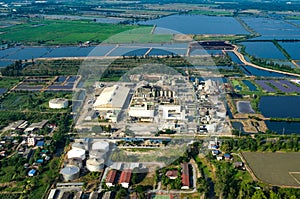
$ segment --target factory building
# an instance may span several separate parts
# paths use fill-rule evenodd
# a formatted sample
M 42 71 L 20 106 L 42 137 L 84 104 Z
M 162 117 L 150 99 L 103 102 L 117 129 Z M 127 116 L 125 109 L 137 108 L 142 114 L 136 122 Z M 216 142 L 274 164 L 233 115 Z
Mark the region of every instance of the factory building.
M 167 88 L 163 88 L 159 86 L 144 85 L 136 89 L 134 96 L 134 98 L 138 99 L 139 98 L 143 99 L 156 98 L 160 97 L 160 98 L 164 97 L 169 98 L 173 98 L 175 95 L 174 91 L 171 90 Z
M 122 109 L 129 94 L 130 89 L 122 86 L 116 85 L 113 86 L 105 88 L 97 98 L 93 106 L 95 110 L 104 110 L 108 111 L 115 110 L 120 110 Z
M 173 104 L 177 99 L 175 95 L 175 92 L 167 88 L 162 87 L 154 85 L 147 84 L 136 88 L 135 92 L 131 101 L 129 109 L 128 114 L 133 121 L 146 122 L 153 122 L 155 115 L 155 106 L 158 104 L 165 104 L 170 105 L 168 104 Z
M 161 105 L 160 107 L 159 105 L 159 110 L 162 114 L 163 121 L 164 120 L 181 120 L 179 121 L 185 120 L 185 110 L 182 110 L 181 106 L 179 105 Z
M 116 122 L 118 121 L 118 117 L 121 110 L 124 106 L 127 99 L 128 98 L 130 89 L 129 88 L 117 85 L 115 85 L 110 87 L 104 88 L 100 95 L 97 98 L 94 104 L 93 105 L 94 110 L 101 111 L 102 116 L 101 114 L 100 116 L 111 121 L 112 122 Z M 106 113 L 105 115 L 103 114 Z
M 130 117 L 137 118 L 139 121 L 144 122 L 152 122 L 154 117 L 154 108 L 153 103 L 147 102 L 142 102 L 140 103 L 135 103 L 130 106 L 128 113 Z

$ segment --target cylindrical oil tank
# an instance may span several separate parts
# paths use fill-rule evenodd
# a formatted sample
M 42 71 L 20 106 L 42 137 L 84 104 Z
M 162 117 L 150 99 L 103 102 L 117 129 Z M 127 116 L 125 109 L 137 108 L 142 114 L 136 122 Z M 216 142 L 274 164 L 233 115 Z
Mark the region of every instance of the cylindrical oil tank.
M 68 152 L 67 156 L 68 154 L 68 159 L 71 158 L 79 158 L 83 160 L 86 158 L 85 151 L 86 150 L 80 149 L 79 149 L 75 148 L 77 149 L 72 149 Z
M 96 158 L 97 159 L 101 158 L 105 159 L 106 157 L 106 151 L 100 150 L 91 150 L 89 153 L 89 158 L 91 159 Z
M 98 141 L 92 144 L 92 150 L 102 150 L 107 152 L 109 149 L 109 143 L 105 141 Z
M 84 143 L 82 142 L 76 142 L 72 144 L 72 149 L 81 149 L 86 150 L 86 147 Z
M 83 166 L 83 163 L 81 162 L 83 162 L 81 158 L 69 158 L 65 163 L 66 166 L 76 166 L 80 168 L 84 167 Z
M 104 160 L 102 159 L 97 159 L 93 158 L 95 159 L 88 159 L 86 163 L 86 166 L 88 170 L 92 172 L 96 172 L 101 171 L 104 167 Z
M 60 172 L 62 174 L 64 181 L 71 181 L 77 179 L 79 177 L 80 171 L 79 167 L 75 166 L 67 166 L 63 168 Z

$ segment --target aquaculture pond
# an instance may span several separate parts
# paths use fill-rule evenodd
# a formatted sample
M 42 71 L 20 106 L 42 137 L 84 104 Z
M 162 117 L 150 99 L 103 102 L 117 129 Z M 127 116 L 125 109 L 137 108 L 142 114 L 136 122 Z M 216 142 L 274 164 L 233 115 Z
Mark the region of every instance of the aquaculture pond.
M 300 118 L 300 111 L 299 107 L 300 101 L 300 96 L 262 96 L 259 103 L 259 109 L 262 114 L 266 117 L 277 118 Z
M 267 121 L 265 122 L 268 128 L 269 129 L 278 133 L 279 134 L 300 134 L 300 122 L 281 122 L 271 121 Z
M 254 38 L 250 40 L 264 40 L 269 39 L 267 40 L 278 39 L 298 39 L 300 36 L 300 29 L 296 26 L 286 22 L 282 20 L 269 18 L 257 17 L 242 17 L 242 20 L 255 31 L 261 35 L 260 37 Z
M 279 42 L 279 43 L 287 52 L 291 57 L 293 59 L 300 60 L 300 42 Z
M 252 108 L 250 101 L 238 101 L 236 105 L 237 105 L 237 111 L 240 113 L 244 114 L 255 113 L 255 112 Z
M 245 48 L 246 52 L 253 56 L 260 58 L 272 59 L 276 59 L 285 60 L 286 58 L 276 46 L 271 42 L 242 42 L 244 43 L 240 43 L 245 46 Z
M 252 83 L 248 80 L 242 80 L 243 83 L 248 87 L 250 91 L 257 91 L 257 87 Z
M 186 34 L 249 34 L 249 32 L 245 30 L 239 22 L 232 17 L 209 16 L 201 15 L 173 15 L 157 19 L 141 22 L 138 24 L 149 25 L 156 25 L 159 27 L 174 30 L 181 33 Z M 161 34 L 161 30 L 158 32 L 153 32 L 157 34 Z

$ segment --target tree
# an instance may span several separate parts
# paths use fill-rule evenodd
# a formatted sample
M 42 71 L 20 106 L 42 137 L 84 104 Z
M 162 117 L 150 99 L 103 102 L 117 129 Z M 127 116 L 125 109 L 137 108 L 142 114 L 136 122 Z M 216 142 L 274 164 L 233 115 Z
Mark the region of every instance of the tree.
M 115 198 L 117 199 L 121 199 L 126 198 L 127 194 L 127 191 L 123 188 L 121 188 L 117 193 Z
M 225 152 L 226 153 L 227 153 L 231 152 L 232 148 L 232 146 L 227 142 L 223 143 L 221 146 L 221 150 Z
M 272 199 L 280 199 L 279 195 L 275 193 L 274 193 L 271 189 L 269 198 Z
M 262 189 L 257 189 L 259 190 L 256 190 L 251 198 L 252 199 L 267 199 L 266 195 L 265 194 Z

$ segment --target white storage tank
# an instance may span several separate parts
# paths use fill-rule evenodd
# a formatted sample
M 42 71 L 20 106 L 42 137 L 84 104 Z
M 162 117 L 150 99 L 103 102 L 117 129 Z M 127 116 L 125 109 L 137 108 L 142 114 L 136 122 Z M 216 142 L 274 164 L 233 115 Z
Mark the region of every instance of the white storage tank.
M 53 109 L 58 109 L 67 108 L 68 106 L 68 99 L 62 98 L 54 98 L 56 99 L 51 99 L 49 102 L 49 107 Z
M 106 157 L 106 151 L 100 150 L 91 150 L 89 153 L 89 158 L 91 159 L 96 158 L 97 159 L 101 158 L 105 159 Z
M 76 142 L 72 144 L 72 149 L 79 149 L 88 150 L 88 143 L 78 142 Z
M 74 148 L 76 149 L 72 149 L 68 152 L 67 156 L 68 154 L 68 159 L 73 158 L 79 158 L 83 160 L 86 159 L 85 151 L 84 149 L 80 149 Z
M 80 171 L 79 167 L 75 166 L 67 166 L 63 168 L 60 172 L 60 174 L 62 174 L 64 181 L 71 181 L 77 179 L 79 177 Z
M 89 171 L 93 172 L 97 172 L 103 170 L 104 166 L 104 160 L 102 159 L 97 159 L 93 158 L 95 159 L 88 159 L 86 163 L 86 166 Z
M 84 167 L 83 166 L 83 163 L 81 162 L 83 162 L 81 158 L 69 158 L 65 163 L 66 166 L 76 166 L 80 168 Z
M 92 150 L 102 150 L 107 152 L 108 150 L 109 152 L 109 143 L 105 141 L 98 141 L 92 144 Z

